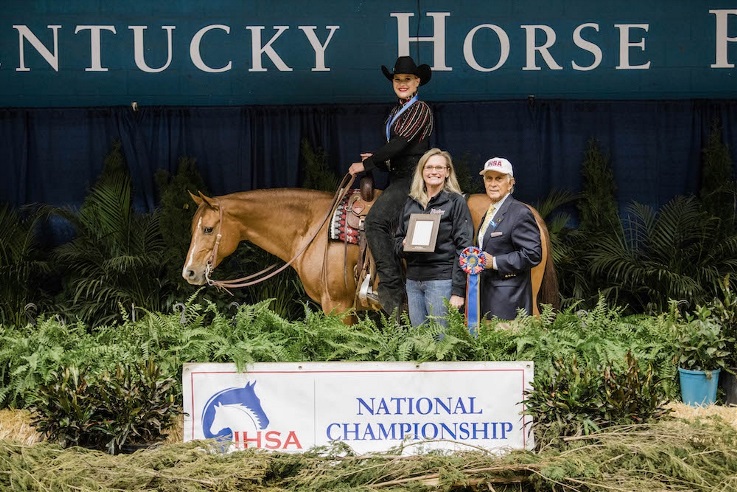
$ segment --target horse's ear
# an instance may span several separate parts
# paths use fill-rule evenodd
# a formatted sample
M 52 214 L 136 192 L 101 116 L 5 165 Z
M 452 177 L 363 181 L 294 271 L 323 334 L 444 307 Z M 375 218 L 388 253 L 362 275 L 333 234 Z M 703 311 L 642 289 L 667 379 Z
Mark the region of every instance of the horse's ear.
M 209 197 L 198 191 L 199 197 L 201 200 L 208 204 L 208 206 L 209 206 L 214 209 L 218 209 L 218 202 L 212 198 Z
M 202 202 L 203 201 L 198 195 L 194 195 L 192 192 L 188 191 L 189 194 L 192 199 L 196 204 L 198 207 Z

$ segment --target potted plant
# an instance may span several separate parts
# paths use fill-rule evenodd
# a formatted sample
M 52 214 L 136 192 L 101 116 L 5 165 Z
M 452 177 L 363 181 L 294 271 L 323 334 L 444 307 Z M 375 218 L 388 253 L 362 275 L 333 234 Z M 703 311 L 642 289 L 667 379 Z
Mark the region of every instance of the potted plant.
M 678 368 L 681 387 L 681 395 L 684 403 L 695 406 L 711 404 L 715 402 L 717 387 L 721 370 L 726 369 L 727 359 L 730 355 L 729 348 L 735 341 L 725 333 L 719 320 L 713 317 L 708 307 L 698 307 L 695 316 L 687 318 L 685 322 L 677 325 Z

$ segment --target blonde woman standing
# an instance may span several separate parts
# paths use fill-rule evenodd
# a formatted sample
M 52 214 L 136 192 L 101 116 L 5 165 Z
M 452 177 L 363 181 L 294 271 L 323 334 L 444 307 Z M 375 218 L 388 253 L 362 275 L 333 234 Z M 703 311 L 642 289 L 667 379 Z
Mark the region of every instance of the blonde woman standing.
M 421 325 L 430 317 L 435 317 L 440 324 L 447 326 L 447 313 L 446 302 L 457 310 L 463 306 L 465 297 L 466 277 L 459 264 L 459 256 L 463 249 L 473 244 L 473 226 L 470 212 L 459 186 L 450 153 L 434 147 L 421 156 L 414 173 L 409 196 L 404 206 L 395 237 L 395 250 L 398 256 L 406 260 L 406 286 L 410 321 L 414 327 Z M 440 220 L 434 251 L 428 252 L 404 251 L 411 214 L 439 214 Z

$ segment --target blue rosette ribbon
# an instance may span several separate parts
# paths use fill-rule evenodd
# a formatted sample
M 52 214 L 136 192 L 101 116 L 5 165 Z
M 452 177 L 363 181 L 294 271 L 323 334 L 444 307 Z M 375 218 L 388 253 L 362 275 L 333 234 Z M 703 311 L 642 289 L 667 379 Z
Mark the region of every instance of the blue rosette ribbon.
M 459 262 L 462 269 L 467 275 L 467 281 L 465 311 L 468 329 L 473 336 L 477 335 L 481 319 L 480 304 L 479 274 L 486 268 L 486 257 L 478 247 L 472 246 L 464 249 L 460 255 Z

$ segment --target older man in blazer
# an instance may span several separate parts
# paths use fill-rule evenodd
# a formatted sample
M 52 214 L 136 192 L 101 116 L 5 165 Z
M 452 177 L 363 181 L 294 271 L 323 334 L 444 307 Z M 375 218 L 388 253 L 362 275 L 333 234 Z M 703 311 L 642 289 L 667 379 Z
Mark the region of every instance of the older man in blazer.
M 486 162 L 480 173 L 484 178 L 485 190 L 491 201 L 489 209 L 482 219 L 476 239 L 478 247 L 483 251 L 486 258 L 486 268 L 480 275 L 480 312 L 490 318 L 495 316 L 502 319 L 515 319 L 519 307 L 531 314 L 533 309 L 531 269 L 540 263 L 542 256 L 542 249 L 540 232 L 531 210 L 523 203 L 512 197 L 515 181 L 511 164 L 506 158 L 494 157 Z

